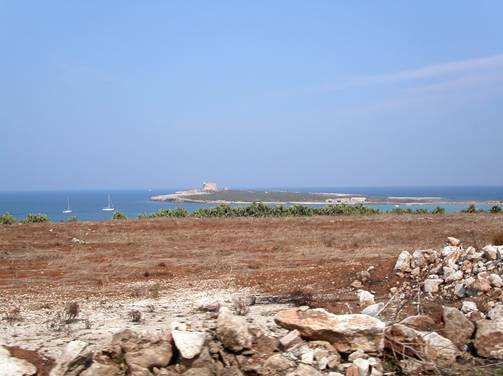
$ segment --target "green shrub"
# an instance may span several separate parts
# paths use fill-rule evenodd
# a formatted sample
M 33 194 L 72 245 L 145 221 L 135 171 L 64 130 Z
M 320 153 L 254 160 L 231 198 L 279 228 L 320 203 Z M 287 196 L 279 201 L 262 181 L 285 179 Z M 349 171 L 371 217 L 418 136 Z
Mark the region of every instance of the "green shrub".
M 67 220 L 67 222 L 77 222 L 78 220 L 78 218 L 77 217 L 73 215 L 74 216 L 70 216 Z
M 9 213 L 7 212 L 0 216 L 0 224 L 9 225 L 15 224 L 17 222 L 16 218 Z
M 432 214 L 445 214 L 445 208 L 437 206 L 436 208 L 432 210 Z
M 120 211 L 115 211 L 112 217 L 112 220 L 127 220 L 127 216 L 121 212 Z
M 466 209 L 462 210 L 463 213 L 477 213 L 478 211 L 475 205 L 474 204 L 470 204 Z
M 25 218 L 23 221 L 23 223 L 39 223 L 48 222 L 49 220 L 48 216 L 46 214 L 38 213 L 40 214 L 35 214 L 29 213 Z
M 502 212 L 502 208 L 500 206 L 496 205 L 495 205 L 491 207 L 490 212 L 493 213 L 498 213 Z
M 403 208 L 397 207 L 399 208 L 393 208 L 393 209 L 389 211 L 389 213 L 396 214 L 412 214 L 413 212 L 411 208 Z
M 427 214 L 429 213 L 427 209 L 423 208 L 420 208 L 416 209 L 415 213 L 418 214 Z

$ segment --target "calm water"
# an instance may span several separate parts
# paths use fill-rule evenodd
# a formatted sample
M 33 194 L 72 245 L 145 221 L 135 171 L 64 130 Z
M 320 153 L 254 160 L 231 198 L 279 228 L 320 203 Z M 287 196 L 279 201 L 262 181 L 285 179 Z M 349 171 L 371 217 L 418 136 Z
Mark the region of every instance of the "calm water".
M 74 215 L 80 220 L 107 220 L 111 218 L 113 212 L 105 212 L 100 210 L 107 205 L 107 194 L 111 194 L 113 206 L 131 218 L 136 217 L 142 213 L 151 213 L 163 208 L 185 207 L 190 212 L 198 208 L 213 206 L 208 204 L 161 202 L 150 201 L 149 197 L 153 195 L 171 193 L 175 191 L 171 189 L 158 190 L 82 191 L 26 192 L 0 192 L 0 213 L 8 212 L 20 219 L 24 218 L 28 213 L 45 213 L 54 221 L 66 220 L 70 216 Z M 463 202 L 457 204 L 441 205 L 451 212 L 466 208 L 466 201 L 483 201 L 492 200 L 503 201 L 503 187 L 426 187 L 374 188 L 370 187 L 364 188 L 345 187 L 333 188 L 320 187 L 318 188 L 268 188 L 268 189 L 296 191 L 323 192 L 358 193 L 370 196 L 392 197 L 438 197 Z M 67 196 L 70 200 L 71 214 L 63 214 L 62 210 L 66 207 Z M 438 205 L 413 205 L 412 208 L 421 207 L 431 209 Z M 383 210 L 388 210 L 394 208 L 389 205 L 374 205 Z M 488 209 L 487 205 L 482 204 L 477 206 L 482 209 Z

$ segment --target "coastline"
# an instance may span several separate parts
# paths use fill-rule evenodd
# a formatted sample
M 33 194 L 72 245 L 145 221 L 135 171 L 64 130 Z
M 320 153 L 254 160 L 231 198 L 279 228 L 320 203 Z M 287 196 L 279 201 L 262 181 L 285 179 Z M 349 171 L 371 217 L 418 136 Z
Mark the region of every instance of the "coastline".
M 320 195 L 324 195 L 341 198 L 362 197 L 366 199 L 364 202 L 339 202 L 351 205 L 359 204 L 370 205 L 402 205 L 407 206 L 430 205 L 468 205 L 472 204 L 501 205 L 503 201 L 495 200 L 450 200 L 437 197 L 390 197 L 382 198 L 342 193 L 317 192 L 307 194 Z M 206 192 L 194 190 L 178 191 L 177 193 L 151 196 L 149 200 L 163 202 L 167 201 L 180 202 L 186 202 L 202 204 L 222 205 L 242 205 L 251 204 L 254 202 L 259 202 L 269 205 L 333 205 L 338 203 L 323 201 L 296 201 L 288 200 L 282 201 L 240 200 L 216 200 L 200 198 L 195 198 L 192 196 L 204 196 L 211 195 L 212 192 Z

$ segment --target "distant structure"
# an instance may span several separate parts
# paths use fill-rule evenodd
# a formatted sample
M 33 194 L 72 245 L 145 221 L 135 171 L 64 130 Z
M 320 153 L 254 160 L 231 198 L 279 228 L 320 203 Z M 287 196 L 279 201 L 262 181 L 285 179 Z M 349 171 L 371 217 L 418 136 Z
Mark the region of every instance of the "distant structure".
M 207 192 L 214 192 L 218 191 L 218 188 L 216 183 L 203 182 L 202 191 Z
M 367 197 L 357 196 L 353 196 L 349 197 L 332 198 L 325 200 L 326 203 L 331 204 L 350 204 L 365 203 L 367 199 L 365 198 Z

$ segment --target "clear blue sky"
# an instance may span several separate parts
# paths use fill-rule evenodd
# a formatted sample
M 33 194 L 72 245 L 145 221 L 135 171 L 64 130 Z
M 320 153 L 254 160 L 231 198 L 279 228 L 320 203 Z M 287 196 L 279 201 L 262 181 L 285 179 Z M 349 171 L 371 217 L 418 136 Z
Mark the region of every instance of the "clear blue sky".
M 162 187 L 186 187 L 213 180 L 231 186 L 343 186 L 438 185 L 503 185 L 503 1 L 202 1 L 0 0 L 0 190 Z

